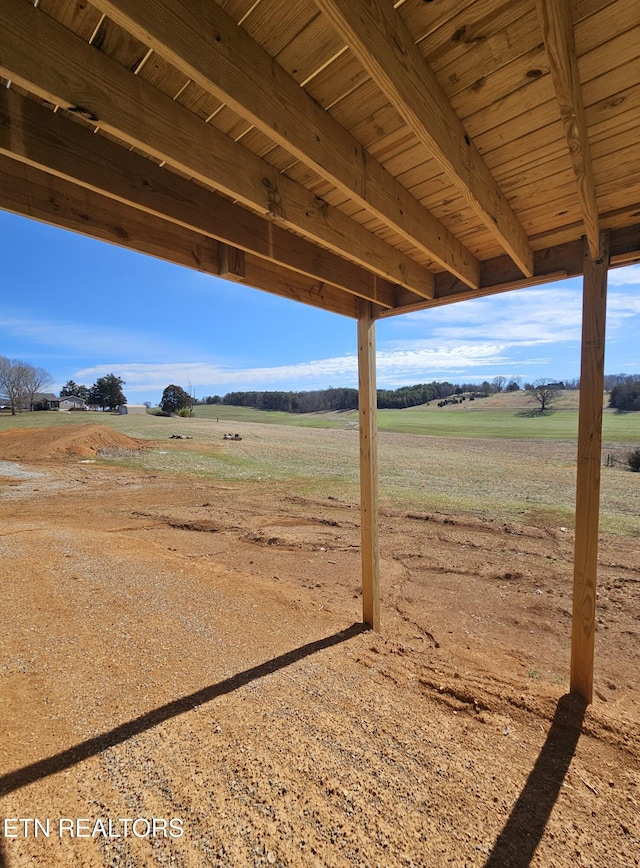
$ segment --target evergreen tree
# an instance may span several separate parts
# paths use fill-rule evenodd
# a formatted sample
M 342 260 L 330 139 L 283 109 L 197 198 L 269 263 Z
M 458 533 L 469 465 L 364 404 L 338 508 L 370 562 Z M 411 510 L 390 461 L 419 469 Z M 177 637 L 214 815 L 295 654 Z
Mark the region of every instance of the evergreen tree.
M 177 413 L 181 410 L 188 408 L 192 405 L 192 398 L 183 388 L 175 384 L 171 384 L 164 389 L 160 404 L 161 410 L 166 413 Z
M 127 400 L 122 391 L 122 387 L 126 382 L 112 373 L 103 377 L 99 378 L 89 391 L 89 403 L 100 407 L 103 409 L 114 410 L 119 406 L 126 404 Z

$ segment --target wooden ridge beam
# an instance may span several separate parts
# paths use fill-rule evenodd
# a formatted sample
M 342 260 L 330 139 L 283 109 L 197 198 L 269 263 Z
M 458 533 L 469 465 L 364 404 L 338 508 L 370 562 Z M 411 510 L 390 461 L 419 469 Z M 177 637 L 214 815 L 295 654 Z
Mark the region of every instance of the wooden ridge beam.
M 327 17 L 388 99 L 440 165 L 441 169 L 457 187 L 465 199 L 526 276 L 533 275 L 533 255 L 523 228 L 468 135 L 435 75 L 426 62 L 399 14 L 388 0 L 315 0 L 316 5 Z
M 555 89 L 568 148 L 572 163 L 590 252 L 594 260 L 599 258 L 600 230 L 596 192 L 582 92 L 575 49 L 570 4 L 556 0 L 535 0 L 550 66 L 550 73 Z
M 427 269 L 281 173 L 267 162 L 241 146 L 171 98 L 23 0 L 0 0 L 0 74 L 42 98 L 75 112 L 118 138 L 241 202 L 245 205 L 385 278 L 427 298 L 433 296 L 433 275 Z M 65 58 L 64 67 L 57 60 Z
M 303 162 L 340 189 L 361 206 L 393 228 L 416 247 L 471 286 L 478 286 L 479 264 L 473 254 L 389 173 L 327 112 L 241 27 L 217 4 L 204 0 L 93 0 L 93 4 L 110 18 L 155 51 L 206 91 L 214 95 Z
M 2 88 L 0 92 L 0 152 L 35 167 L 161 218 L 202 233 L 229 245 L 343 289 L 384 307 L 393 307 L 395 300 L 395 285 L 344 259 L 233 203 L 228 199 L 163 168 L 82 125 L 8 89 Z
M 219 245 L 209 237 L 140 211 L 0 154 L 0 208 L 31 218 L 215 276 L 220 276 Z M 245 284 L 277 295 L 354 318 L 358 316 L 360 300 L 333 287 L 251 255 L 245 255 Z

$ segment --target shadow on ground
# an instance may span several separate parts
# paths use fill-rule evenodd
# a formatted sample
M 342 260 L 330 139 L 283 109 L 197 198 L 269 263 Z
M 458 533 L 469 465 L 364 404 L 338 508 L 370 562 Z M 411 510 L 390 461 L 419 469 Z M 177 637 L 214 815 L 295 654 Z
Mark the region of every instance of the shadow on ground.
M 346 641 L 370 628 L 357 622 L 344 630 L 304 645 L 200 690 L 161 706 L 134 719 L 45 759 L 30 764 L 0 777 L 0 796 L 6 795 L 34 782 L 74 766 L 81 762 L 156 726 L 191 710 L 195 707 L 232 692 L 254 681 L 295 663 L 313 654 Z M 5 867 L 5 859 L 0 848 L 0 868 Z
M 516 803 L 485 864 L 485 868 L 528 868 L 545 831 L 549 818 L 559 795 L 578 743 L 586 710 L 586 701 L 573 694 L 567 694 L 559 700 L 549 732 L 536 762 Z

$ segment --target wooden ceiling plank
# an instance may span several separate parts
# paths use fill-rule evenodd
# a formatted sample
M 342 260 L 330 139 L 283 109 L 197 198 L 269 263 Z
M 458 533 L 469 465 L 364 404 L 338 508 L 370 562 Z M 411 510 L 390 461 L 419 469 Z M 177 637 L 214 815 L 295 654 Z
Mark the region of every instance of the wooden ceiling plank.
M 92 36 L 100 22 L 102 15 L 96 8 L 81 0 L 75 0 L 71 2 L 67 0 L 40 0 L 38 7 L 43 11 L 87 40 Z
M 393 105 L 417 135 L 430 149 L 444 171 L 457 185 L 483 222 L 500 241 L 526 276 L 533 274 L 533 255 L 523 229 L 466 132 L 435 76 L 425 61 L 397 12 L 382 0 L 348 0 L 316 0 L 319 7 L 340 33 Z
M 424 28 L 416 24 L 414 9 L 408 9 L 405 3 L 401 8 L 401 14 L 419 46 L 421 52 L 434 72 L 438 73 L 441 67 L 468 51 L 469 47 L 485 40 L 484 31 L 488 24 L 497 20 L 506 23 L 522 14 L 521 3 L 504 4 L 504 0 L 487 0 L 480 9 L 478 4 L 455 4 L 455 14 L 448 20 L 440 19 L 436 29 L 424 36 Z M 309 90 L 324 107 L 332 106 L 347 99 L 355 90 L 369 81 L 370 77 L 350 51 L 346 50 L 315 77 Z M 427 7 L 423 0 L 418 0 L 420 5 L 430 20 L 433 20 L 433 6 Z M 344 40 L 334 38 L 331 44 L 334 49 L 336 44 L 344 46 Z M 447 76 L 440 74 L 440 79 L 445 89 Z M 321 17 L 324 28 L 329 28 L 325 17 Z M 452 83 L 455 88 L 456 80 L 452 76 Z
M 158 217 L 203 234 L 232 246 L 350 292 L 384 307 L 392 307 L 395 302 L 395 290 L 392 284 L 345 260 L 234 204 L 229 200 L 192 183 L 132 152 L 124 152 L 121 147 L 62 116 L 8 90 L 0 91 L 0 153 Z
M 96 30 L 90 43 L 131 71 L 137 70 L 148 53 L 148 47 L 141 41 L 117 23 L 107 17 L 103 16 L 102 20 Z
M 556 93 L 567 144 L 573 167 L 591 257 L 594 261 L 600 257 L 600 232 L 594 175 L 577 61 L 569 6 L 556 0 L 536 0 L 536 5 L 550 66 L 550 70 Z
M 219 244 L 208 237 L 140 211 L 6 157 L 0 155 L 0 187 L 2 191 L 2 208 L 16 214 L 34 219 L 212 275 L 219 276 Z M 256 288 L 346 316 L 357 317 L 360 302 L 357 298 L 339 290 L 256 257 L 247 256 L 245 263 L 245 283 Z
M 311 80 L 345 50 L 344 43 L 320 14 L 316 15 L 303 30 L 278 53 L 277 58 L 279 64 L 303 86 Z
M 244 20 L 242 25 L 243 29 L 273 57 L 277 57 L 305 28 L 319 14 L 312 0 L 270 0 L 267 4 L 262 3 Z M 277 27 L 273 27 L 275 21 L 277 21 Z
M 458 93 L 478 83 L 478 71 L 482 70 L 483 77 L 488 78 L 495 74 L 497 70 L 509 65 L 523 56 L 530 57 L 540 43 L 534 9 L 527 12 L 526 8 L 520 10 L 520 17 L 500 29 L 499 15 L 485 20 L 483 29 L 479 31 L 478 42 L 472 42 L 473 36 L 469 34 L 469 43 L 463 43 L 463 48 L 452 59 L 445 55 L 446 63 L 434 64 L 427 56 L 426 61 L 441 82 L 450 100 Z M 516 4 L 510 5 L 506 9 L 511 20 Z
M 224 100 L 230 107 L 300 159 L 386 222 L 394 226 L 401 235 L 471 285 L 478 280 L 478 264 L 459 243 L 456 237 L 442 226 L 376 161 L 369 157 L 358 142 L 309 96 L 303 88 L 257 43 L 214 3 L 197 0 L 94 0 L 97 7 L 155 50 L 202 87 Z
M 82 114 L 133 147 L 137 147 L 233 198 L 389 280 L 402 285 L 424 297 L 431 298 L 433 290 L 433 276 L 413 260 L 394 249 L 272 168 L 269 164 L 235 143 L 180 105 L 37 10 L 20 0 L 2 0 L 3 25 L 0 29 L 0 74 L 6 74 L 35 94 Z M 59 66 L 58 57 L 65 57 L 64 71 Z

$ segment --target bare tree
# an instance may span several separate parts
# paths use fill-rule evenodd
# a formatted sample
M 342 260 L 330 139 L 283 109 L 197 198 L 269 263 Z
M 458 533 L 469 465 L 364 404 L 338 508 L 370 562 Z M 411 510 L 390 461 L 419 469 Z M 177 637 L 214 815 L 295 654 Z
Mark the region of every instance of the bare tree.
M 559 397 L 559 384 L 543 380 L 538 380 L 528 386 L 527 391 L 530 397 L 539 404 L 539 413 L 541 414 L 553 404 Z
M 17 409 L 25 402 L 25 364 L 17 359 L 9 359 L 5 356 L 0 356 L 0 400 L 11 408 L 11 415 L 15 417 Z
M 44 368 L 25 365 L 24 383 L 27 402 L 31 409 L 33 410 L 36 400 L 37 394 L 41 392 L 54 381 L 52 377 Z
M 507 383 L 507 377 L 500 375 L 493 378 L 492 383 L 493 389 L 497 394 L 503 391 Z
M 43 369 L 35 367 L 23 361 L 15 359 L 11 360 L 0 355 L 0 400 L 9 405 L 13 416 L 23 405 L 33 407 L 36 394 L 53 381 L 51 375 Z

